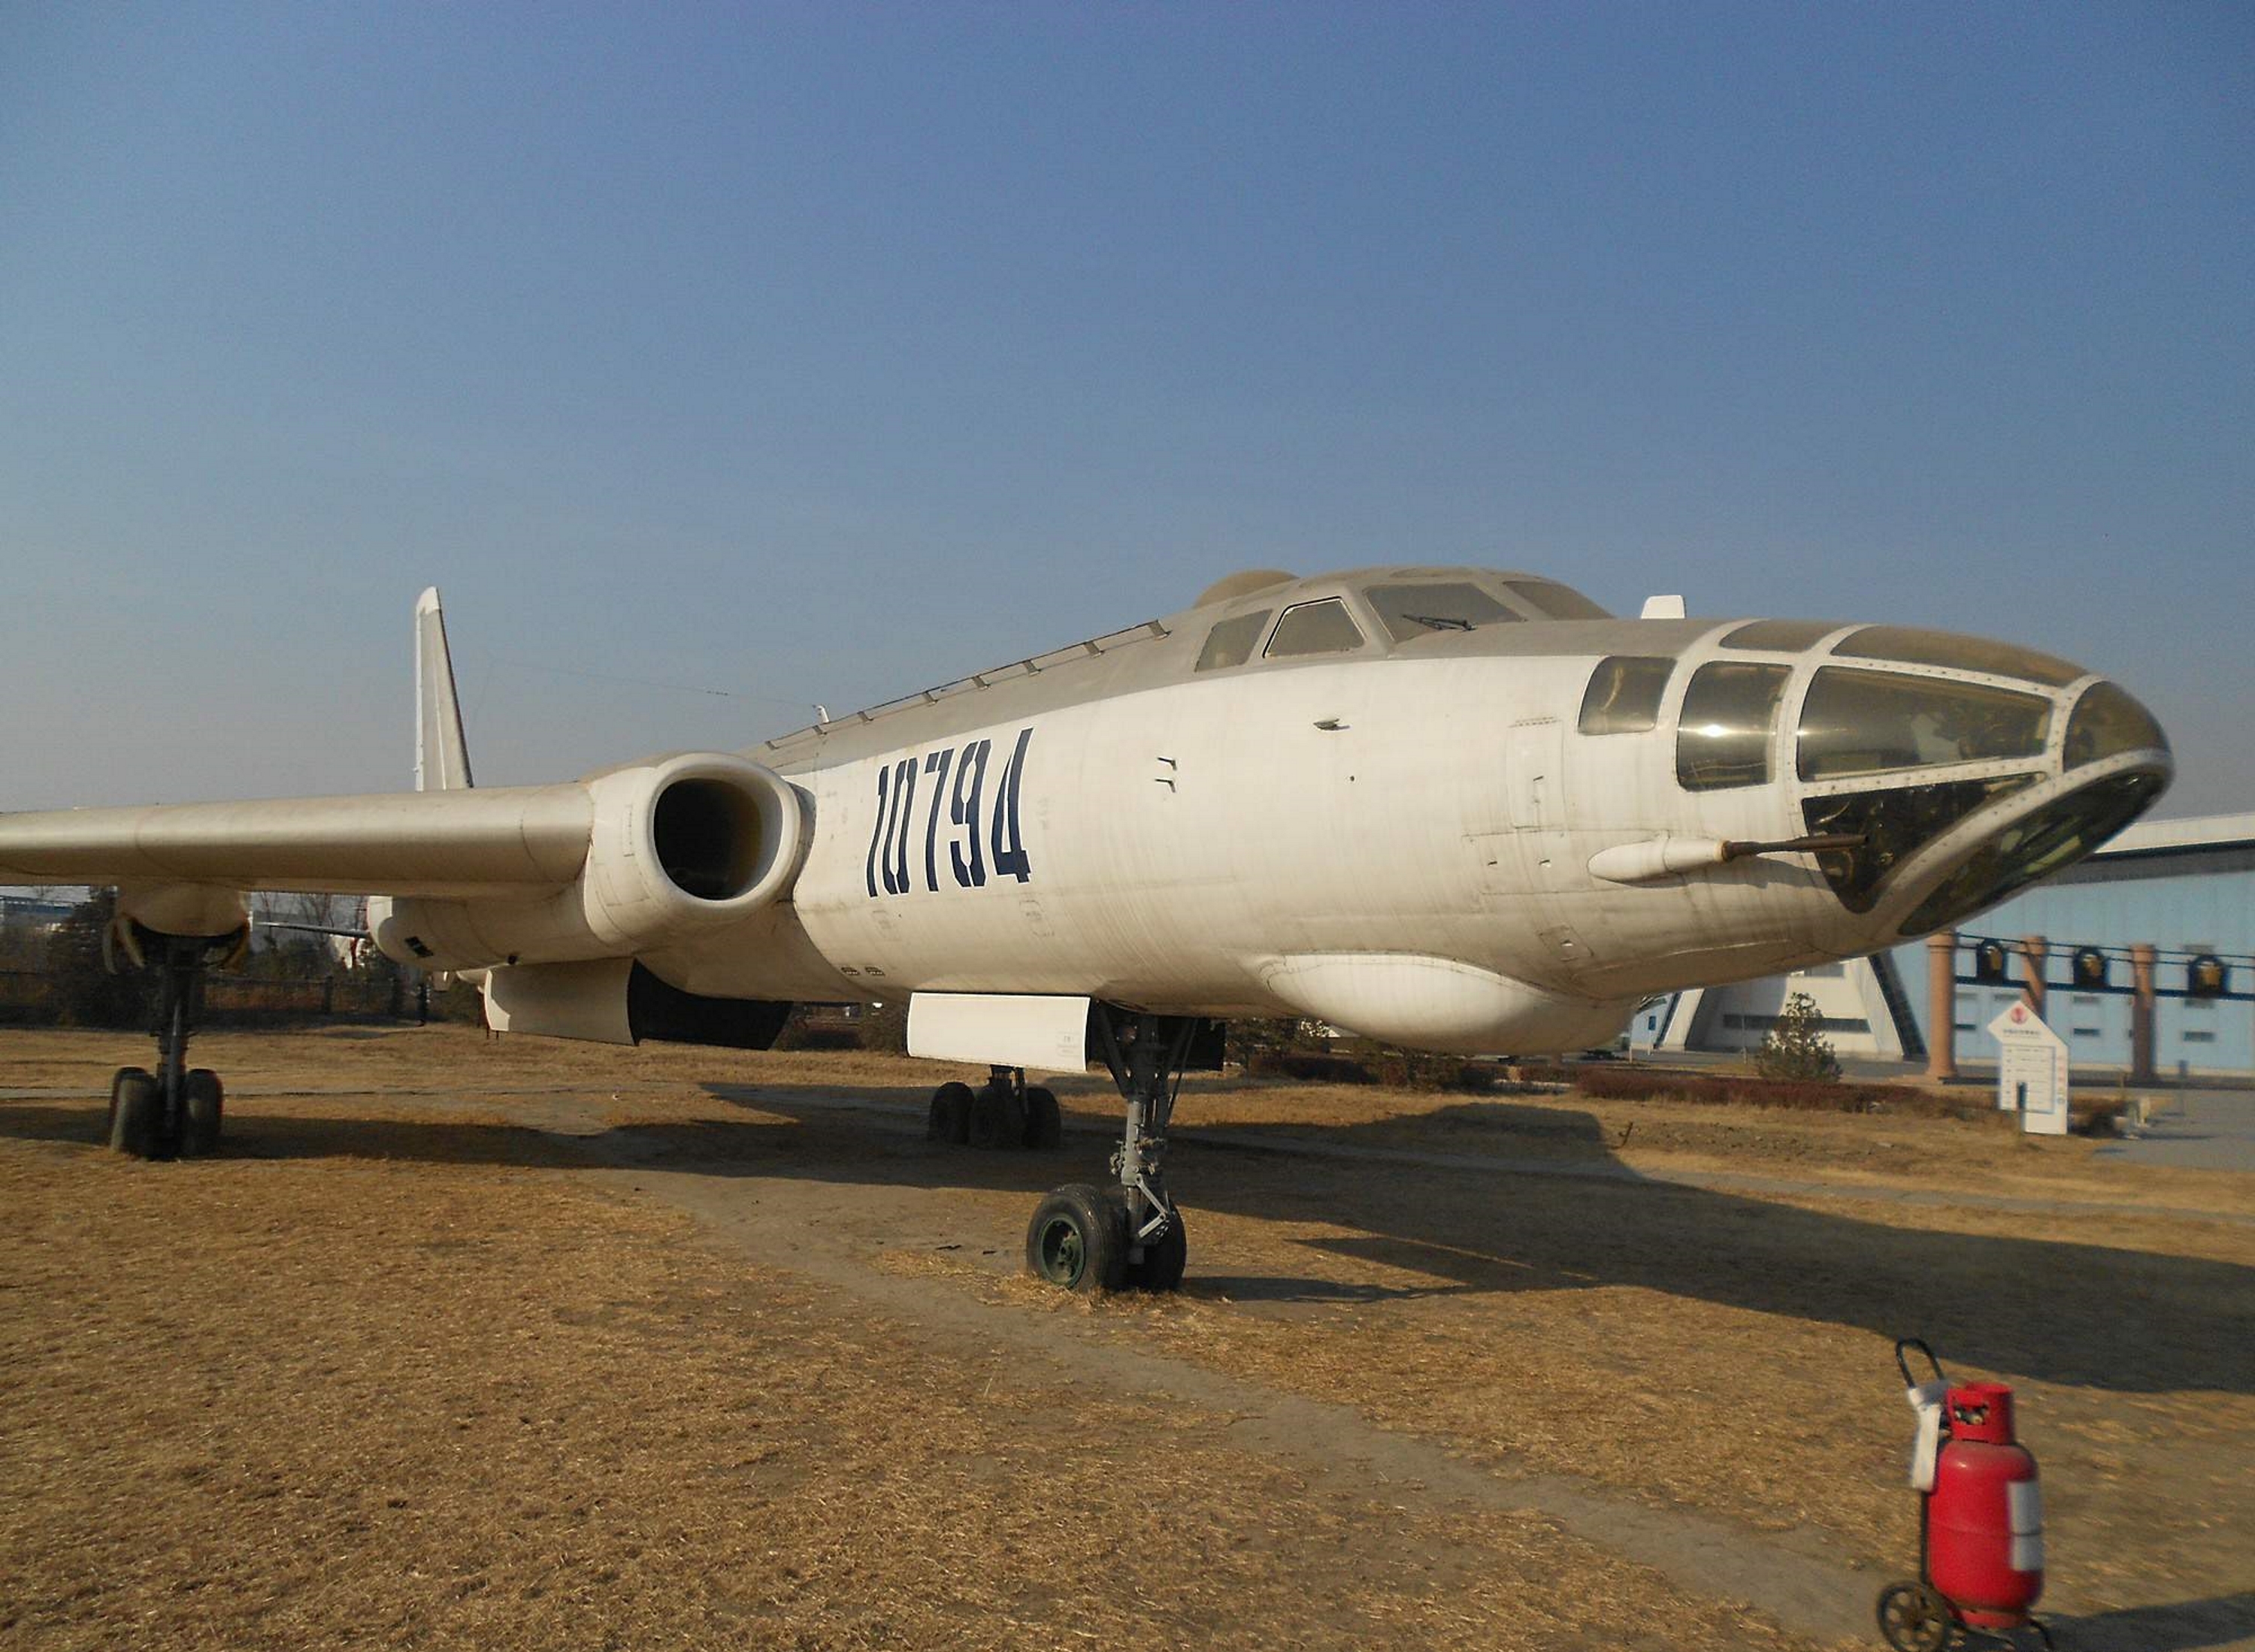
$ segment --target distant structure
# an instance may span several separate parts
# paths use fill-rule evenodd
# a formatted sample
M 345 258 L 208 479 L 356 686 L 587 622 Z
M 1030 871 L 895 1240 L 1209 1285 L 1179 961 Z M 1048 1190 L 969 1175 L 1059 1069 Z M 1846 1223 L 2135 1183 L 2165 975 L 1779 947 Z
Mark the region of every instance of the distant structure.
M 2077 1068 L 2132 1072 L 2137 1064 L 2136 982 L 2142 969 L 2157 988 L 2150 1060 L 2160 1074 L 2255 1073 L 2255 1007 L 2244 996 L 2255 984 L 2255 812 L 2136 823 L 2090 857 L 1965 924 L 1952 960 L 1956 976 L 2003 968 L 1999 978 L 1956 985 L 1952 998 L 1959 1059 L 1985 1063 L 1992 1057 L 1980 1031 L 1999 1009 L 2028 995 L 2030 964 L 2037 964 L 2047 1021 L 2067 1042 Z M 1921 939 L 1868 958 L 1746 983 L 1673 995 L 1640 1010 L 1632 1026 L 1632 1047 L 1640 1051 L 1740 1051 L 1758 1047 L 1792 992 L 1807 992 L 1818 1006 L 1826 1035 L 1843 1057 L 1922 1061 L 1934 1044 L 1929 971 L 1935 949 Z M 2199 986 L 2219 982 L 2223 992 L 2203 995 Z
M 50 932 L 67 919 L 76 906 L 73 901 L 16 893 L 0 894 L 0 930 L 39 933 Z

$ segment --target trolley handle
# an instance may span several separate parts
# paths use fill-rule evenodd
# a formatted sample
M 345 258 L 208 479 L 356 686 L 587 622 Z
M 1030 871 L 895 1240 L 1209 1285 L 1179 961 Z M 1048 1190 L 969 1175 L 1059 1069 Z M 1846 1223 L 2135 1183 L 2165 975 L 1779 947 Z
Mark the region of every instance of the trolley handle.
M 1907 1389 L 1920 1386 L 1910 1372 L 1907 1351 L 1914 1348 L 1922 1354 L 1932 1369 L 1935 1380 L 1947 1381 L 1946 1376 L 1934 1351 L 1921 1338 L 1911 1337 L 1896 1339 L 1894 1346 L 1894 1355 Z

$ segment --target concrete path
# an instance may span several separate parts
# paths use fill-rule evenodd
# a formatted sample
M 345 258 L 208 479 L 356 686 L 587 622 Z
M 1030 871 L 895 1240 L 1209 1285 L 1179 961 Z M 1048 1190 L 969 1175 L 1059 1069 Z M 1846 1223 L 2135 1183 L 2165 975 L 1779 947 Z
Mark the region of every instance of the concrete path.
M 2255 1089 L 2174 1089 L 2157 1100 L 2159 1109 L 2140 1135 L 2101 1146 L 2095 1156 L 2119 1158 L 2133 1163 L 2202 1169 L 2255 1170 Z

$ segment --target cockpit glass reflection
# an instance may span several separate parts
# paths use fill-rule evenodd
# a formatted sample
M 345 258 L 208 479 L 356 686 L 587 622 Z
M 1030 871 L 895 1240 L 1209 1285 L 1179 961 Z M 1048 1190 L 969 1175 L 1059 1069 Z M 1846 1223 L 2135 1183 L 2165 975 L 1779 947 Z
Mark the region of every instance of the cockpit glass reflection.
M 1371 586 L 1364 592 L 1394 642 L 1399 643 L 1438 632 L 1472 630 L 1482 626 L 1518 622 L 1521 617 L 1476 585 L 1458 582 Z
M 2068 865 L 2125 826 L 2158 796 L 2165 783 L 2161 775 L 2139 771 L 2097 782 L 2054 802 L 1997 834 L 1931 892 L 1904 923 L 1900 932 L 1907 938 L 1944 928 L 2003 900 L 2020 889 Z
M 1534 610 L 1540 618 L 1563 621 L 1595 620 L 1612 617 L 1608 610 L 1578 591 L 1555 581 L 1535 580 L 1510 580 L 1504 581 L 1504 588 Z
M 1720 639 L 1719 646 L 1735 650 L 1796 652 L 1810 647 L 1841 627 L 1839 622 L 1774 619 L 1752 621 L 1733 629 Z
M 1817 863 L 1840 901 L 1852 912 L 1865 913 L 1877 904 L 1887 879 L 1899 865 L 1959 822 L 1990 804 L 2034 783 L 2034 776 L 2022 775 L 1995 779 L 1949 782 L 1805 799 L 1803 816 L 1810 833 L 1852 833 L 1863 840 L 1852 848 L 1818 852 Z
M 2153 717 L 2134 698 L 2112 683 L 2097 683 L 2081 697 L 2069 720 L 2064 754 L 2065 764 L 2069 770 L 2128 751 L 2155 749 L 2169 750 L 2167 739 Z
M 1803 780 L 1818 780 L 1957 763 L 2038 756 L 2047 749 L 2052 704 L 2044 698 L 1973 684 L 1843 668 L 1825 668 L 1817 671 L 1804 701 L 1799 728 L 1798 774 Z
M 1835 655 L 1955 669 L 2020 678 L 2052 686 L 2063 686 L 2090 674 L 2083 668 L 2055 657 L 1986 638 L 1949 632 L 1902 627 L 1871 626 L 1856 631 L 1836 646 Z
M 1700 666 L 1688 685 L 1679 716 L 1676 761 L 1678 781 L 1688 791 L 1718 790 L 1767 784 L 1770 777 L 1770 747 L 1779 702 L 1791 671 L 1785 665 L 1718 661 Z

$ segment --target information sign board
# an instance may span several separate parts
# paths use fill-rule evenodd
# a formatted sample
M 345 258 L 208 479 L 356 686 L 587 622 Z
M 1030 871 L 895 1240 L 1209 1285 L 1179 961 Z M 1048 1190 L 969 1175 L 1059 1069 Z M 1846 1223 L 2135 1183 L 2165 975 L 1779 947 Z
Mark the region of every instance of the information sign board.
M 2069 1068 L 2067 1045 L 2024 1001 L 2011 1005 L 1991 1023 L 1988 1030 L 1999 1042 L 1999 1108 L 2020 1113 L 2024 1133 L 2064 1135 L 2068 1130 Z

